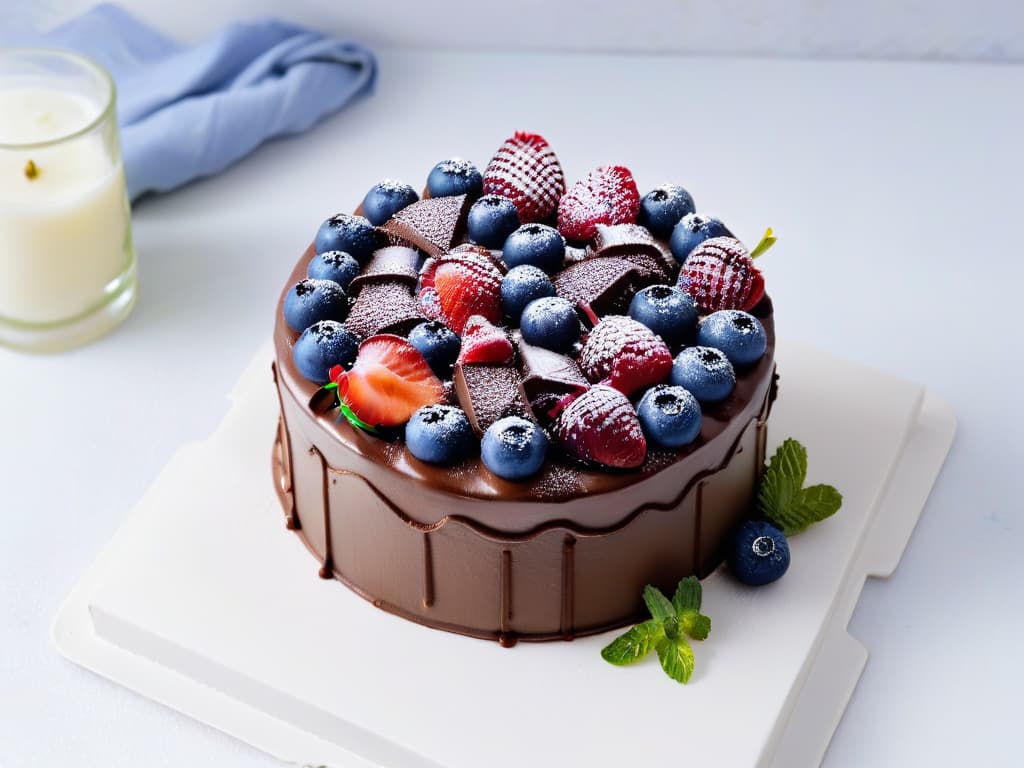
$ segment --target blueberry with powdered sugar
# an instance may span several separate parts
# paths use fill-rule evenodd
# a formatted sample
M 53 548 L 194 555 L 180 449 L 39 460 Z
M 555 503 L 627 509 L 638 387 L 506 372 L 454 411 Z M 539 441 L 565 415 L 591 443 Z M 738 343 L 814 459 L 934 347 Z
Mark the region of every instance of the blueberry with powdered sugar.
M 532 301 L 523 311 L 520 320 L 520 330 L 523 338 L 529 343 L 557 352 L 565 352 L 577 342 L 581 333 L 581 326 L 579 318 L 572 304 L 562 297 L 546 297 Z
M 307 277 L 314 279 L 330 280 L 340 285 L 343 289 L 347 289 L 353 280 L 360 272 L 360 266 L 357 260 L 347 252 L 336 250 L 320 253 L 313 258 L 307 268 Z
M 335 365 L 346 369 L 350 368 L 355 360 L 360 340 L 341 323 L 330 320 L 323 320 L 312 325 L 301 334 L 293 348 L 293 360 L 300 373 L 309 380 L 319 384 L 326 383 L 330 379 L 329 372 Z
M 405 440 L 407 448 L 417 459 L 431 464 L 446 465 L 454 464 L 467 456 L 472 452 L 475 442 L 470 424 L 463 410 L 455 406 L 439 404 L 422 407 L 415 412 L 405 426 Z
M 481 457 L 485 466 L 495 475 L 508 480 L 517 480 L 527 478 L 540 470 L 544 463 L 548 446 L 548 439 L 538 425 L 524 418 L 517 416 L 509 416 L 492 423 L 484 433 L 481 444 Z
M 697 326 L 698 314 L 695 304 L 691 296 L 679 288 L 659 284 L 642 289 L 632 299 L 628 313 L 630 317 L 646 326 L 668 344 L 673 345 L 683 341 Z
M 433 372 L 441 379 L 447 379 L 451 378 L 453 367 L 459 355 L 461 347 L 460 337 L 441 321 L 429 321 L 417 325 L 409 332 L 408 340 L 425 358 Z
M 700 433 L 702 421 L 702 415 L 699 403 L 692 393 L 680 386 L 658 385 L 648 390 L 641 399 L 637 407 L 637 414 L 644 432 L 648 440 L 664 448 L 675 449 L 692 443 Z
M 319 254 L 331 251 L 342 251 L 348 253 L 361 264 L 368 260 L 378 245 L 378 238 L 375 229 L 366 217 L 340 213 L 324 221 L 317 232 L 314 242 L 315 251 Z
M 403 182 L 387 179 L 376 184 L 368 191 L 363 201 L 363 213 L 370 223 L 376 226 L 382 225 L 396 213 L 406 207 L 418 201 L 418 195 L 411 186 Z
M 454 158 L 438 162 L 429 174 L 427 181 L 427 188 L 431 197 L 455 196 L 464 194 L 472 198 L 479 197 L 482 193 L 483 179 L 481 173 L 473 163 L 461 158 Z
M 538 223 L 531 223 L 519 227 L 506 238 L 502 247 L 502 259 L 509 268 L 524 265 L 532 265 L 550 274 L 559 270 L 565 261 L 566 242 L 563 236 L 554 228 Z
M 344 290 L 334 281 L 307 278 L 294 285 L 287 294 L 284 301 L 283 312 L 285 320 L 292 330 L 299 333 L 320 320 L 343 321 L 348 314 L 348 302 Z
M 506 316 L 511 319 L 514 325 L 519 325 L 521 316 L 525 307 L 533 301 L 542 298 L 555 296 L 555 288 L 547 274 L 536 266 L 525 264 L 511 268 L 503 277 L 500 288 L 501 292 L 502 307 Z
M 467 221 L 467 231 L 472 242 L 493 249 L 499 249 L 506 239 L 520 224 L 518 212 L 512 201 L 505 197 L 494 195 L 486 195 L 475 202 L 469 210 Z
M 672 231 L 669 244 L 672 255 L 680 263 L 684 263 L 692 251 L 700 244 L 706 240 L 718 237 L 732 237 L 732 234 L 722 221 L 713 216 L 691 213 L 684 216 L 675 226 Z
M 720 310 L 709 315 L 701 321 L 698 332 L 698 344 L 716 348 L 723 352 L 734 366 L 750 365 L 758 361 L 766 351 L 767 339 L 763 326 L 757 318 L 750 314 L 741 310 Z
M 674 360 L 670 377 L 670 383 L 688 389 L 701 403 L 716 403 L 726 399 L 733 391 L 736 381 L 735 372 L 732 365 L 724 353 L 717 349 L 704 346 L 695 346 L 684 349 Z
M 695 206 L 693 198 L 687 190 L 676 184 L 666 183 L 655 188 L 646 194 L 641 200 L 637 223 L 646 227 L 651 233 L 660 238 L 668 238 L 674 227 L 685 215 L 695 213 Z

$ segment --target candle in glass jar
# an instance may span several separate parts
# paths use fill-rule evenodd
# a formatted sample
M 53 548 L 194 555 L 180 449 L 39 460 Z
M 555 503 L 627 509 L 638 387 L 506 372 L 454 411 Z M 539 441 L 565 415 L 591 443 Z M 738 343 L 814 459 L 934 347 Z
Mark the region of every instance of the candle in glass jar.
M 0 68 L 0 342 L 31 349 L 55 349 L 73 345 L 99 335 L 126 315 L 134 299 L 135 265 L 125 180 L 112 111 L 113 90 L 110 84 L 109 102 L 75 88 L 57 76 L 51 81 L 37 66 L 29 73 L 5 78 Z

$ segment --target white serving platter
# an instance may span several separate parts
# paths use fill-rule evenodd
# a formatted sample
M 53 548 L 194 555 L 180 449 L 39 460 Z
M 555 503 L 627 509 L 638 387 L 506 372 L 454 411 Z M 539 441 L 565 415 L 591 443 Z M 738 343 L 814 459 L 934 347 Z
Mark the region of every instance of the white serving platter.
M 792 566 L 782 581 L 759 589 L 742 587 L 721 568 L 704 581 L 704 610 L 714 621 L 708 641 L 695 644 L 697 672 L 685 688 L 667 679 L 653 658 L 628 669 L 611 667 L 598 654 L 614 633 L 564 643 L 520 644 L 512 649 L 419 626 L 378 610 L 337 583 L 317 579 L 317 565 L 298 538 L 286 530 L 271 481 L 270 458 L 277 415 L 268 344 L 236 385 L 229 414 L 210 439 L 180 448 L 59 612 L 52 632 L 57 647 L 71 660 L 287 761 L 305 765 L 473 768 L 533 765 L 623 766 L 645 759 L 720 766 L 794 768 L 819 764 L 867 660 L 867 649 L 845 630 L 867 576 L 889 577 L 897 565 L 953 439 L 956 421 L 947 404 L 920 386 L 800 345 L 779 346 L 780 394 L 769 425 L 769 454 L 784 437 L 797 437 L 811 455 L 808 482 L 831 482 L 845 494 L 841 513 L 791 540 Z

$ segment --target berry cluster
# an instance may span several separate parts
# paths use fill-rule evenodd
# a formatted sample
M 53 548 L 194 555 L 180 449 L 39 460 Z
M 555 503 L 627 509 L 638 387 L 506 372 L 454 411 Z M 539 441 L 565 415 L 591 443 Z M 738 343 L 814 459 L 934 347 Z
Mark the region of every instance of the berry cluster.
M 702 412 L 731 397 L 737 370 L 756 364 L 766 350 L 766 332 L 752 311 L 764 296 L 764 280 L 750 253 L 717 218 L 698 214 L 691 194 L 676 184 L 662 184 L 641 197 L 631 172 L 623 166 L 600 166 L 569 187 L 555 152 L 542 136 L 520 132 L 502 143 L 482 174 L 471 162 L 457 158 L 439 162 L 430 172 L 421 197 L 409 184 L 388 179 L 371 187 L 355 215 L 339 214 L 322 223 L 306 278 L 288 290 L 283 303 L 284 320 L 297 335 L 292 351 L 297 370 L 309 380 L 336 388 L 342 412 L 354 424 L 385 437 L 402 435 L 409 452 L 419 461 L 449 466 L 479 453 L 484 465 L 498 477 L 513 481 L 534 475 L 553 453 L 591 465 L 622 470 L 643 466 L 650 446 L 677 451 L 700 440 Z

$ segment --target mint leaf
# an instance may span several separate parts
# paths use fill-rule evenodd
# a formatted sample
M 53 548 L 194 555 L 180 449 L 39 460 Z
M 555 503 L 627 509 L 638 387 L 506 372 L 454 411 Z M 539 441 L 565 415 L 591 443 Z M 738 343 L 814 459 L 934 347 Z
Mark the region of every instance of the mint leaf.
M 653 618 L 660 622 L 664 622 L 670 616 L 675 617 L 675 610 L 672 604 L 658 588 L 648 585 L 644 587 L 643 598 L 646 605 Z
M 694 657 L 692 649 L 687 641 L 681 636 L 673 640 L 666 636 L 658 640 L 655 646 L 661 665 L 667 675 L 678 682 L 685 684 L 690 680 L 694 667 Z
M 680 627 L 684 633 L 694 640 L 702 641 L 706 639 L 710 632 L 711 626 L 711 618 L 696 611 L 689 611 L 680 618 Z
M 650 620 L 642 624 L 637 625 L 613 641 L 601 651 L 602 657 L 610 663 L 620 666 L 632 664 L 646 656 L 657 641 L 664 636 L 661 623 L 655 620 Z
M 780 527 L 786 536 L 791 536 L 804 530 L 812 524 L 830 517 L 842 506 L 842 496 L 833 486 L 821 484 L 803 489 L 807 471 L 807 451 L 796 439 L 789 438 L 780 445 L 767 467 L 757 495 L 757 507 L 763 516 Z
M 690 611 L 699 611 L 702 600 L 702 588 L 698 579 L 694 576 L 688 576 L 680 581 L 673 597 L 673 605 L 677 618 L 682 619 L 685 614 Z

